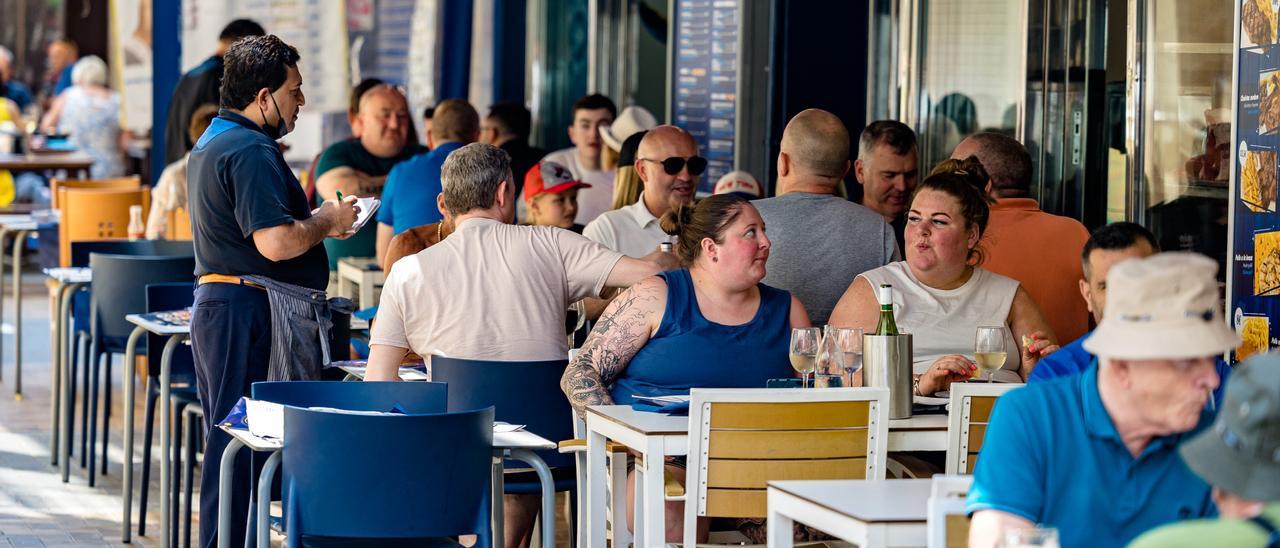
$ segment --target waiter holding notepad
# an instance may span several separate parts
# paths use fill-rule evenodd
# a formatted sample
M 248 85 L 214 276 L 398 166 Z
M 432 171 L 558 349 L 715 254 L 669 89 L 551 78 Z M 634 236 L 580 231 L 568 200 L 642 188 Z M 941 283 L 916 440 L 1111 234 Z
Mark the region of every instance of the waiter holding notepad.
M 283 287 L 322 297 L 329 278 L 325 248 L 320 243 L 327 237 L 345 237 L 357 217 L 356 197 L 327 201 L 313 212 L 300 185 L 283 158 L 276 140 L 292 130 L 304 101 L 298 51 L 273 35 L 238 40 L 226 52 L 219 114 L 196 144 L 188 162 L 189 198 L 198 282 L 191 328 L 191 340 L 207 434 L 201 482 L 200 545 L 205 548 L 216 547 L 218 499 L 222 496 L 232 496 L 232 542 L 245 538 L 248 491 L 218 493 L 219 460 L 230 438 L 216 426 L 255 382 L 268 380 L 268 364 L 272 361 L 273 319 L 267 288 Z M 234 486 L 249 486 L 249 458 L 236 459 Z

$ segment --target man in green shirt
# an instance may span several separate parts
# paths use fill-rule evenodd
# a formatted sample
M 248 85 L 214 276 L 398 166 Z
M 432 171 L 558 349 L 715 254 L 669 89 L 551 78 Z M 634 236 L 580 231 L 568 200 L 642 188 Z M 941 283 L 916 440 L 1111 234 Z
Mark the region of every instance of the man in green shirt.
M 331 145 L 320 156 L 315 170 L 317 202 L 339 198 L 336 193 L 341 192 L 342 196 L 380 197 L 386 176 L 397 163 L 428 150 L 410 137 L 412 127 L 406 97 L 396 88 L 389 85 L 379 85 L 368 90 L 359 98 L 358 109 L 353 118 L 352 130 L 355 137 Z M 335 270 L 338 258 L 351 256 L 375 257 L 376 223 L 371 223 L 349 239 L 326 241 L 330 271 Z
M 1213 498 L 1221 515 L 1221 519 L 1195 520 L 1165 526 L 1146 533 L 1131 543 L 1130 548 L 1222 546 L 1280 548 L 1280 464 L 1280 355 L 1263 355 L 1247 361 L 1233 372 L 1226 388 L 1223 404 L 1212 428 L 1205 430 L 1180 449 L 1185 463 L 1213 487 Z

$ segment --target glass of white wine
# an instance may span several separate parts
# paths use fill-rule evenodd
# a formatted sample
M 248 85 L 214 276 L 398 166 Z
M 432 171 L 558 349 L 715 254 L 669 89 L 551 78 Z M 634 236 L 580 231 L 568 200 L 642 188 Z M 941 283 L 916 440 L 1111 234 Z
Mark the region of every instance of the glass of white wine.
M 979 368 L 979 373 L 985 373 L 987 382 L 993 382 L 993 373 L 1004 365 L 1007 357 L 1005 326 L 981 326 L 976 329 L 975 352 L 975 361 Z
M 809 377 L 815 369 L 817 354 L 821 337 L 821 329 L 814 327 L 808 328 L 792 328 L 789 350 L 789 358 L 794 370 L 802 374 L 802 387 L 807 387 Z

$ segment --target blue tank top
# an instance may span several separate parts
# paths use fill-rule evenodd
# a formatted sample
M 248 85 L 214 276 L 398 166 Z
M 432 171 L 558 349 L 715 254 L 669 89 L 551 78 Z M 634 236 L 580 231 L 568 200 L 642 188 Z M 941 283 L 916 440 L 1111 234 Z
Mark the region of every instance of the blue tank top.
M 682 269 L 659 274 L 667 283 L 667 299 L 663 319 L 657 331 L 633 358 L 610 391 L 615 404 L 631 405 L 634 395 L 652 396 L 687 394 L 690 388 L 764 388 L 768 379 L 794 376 L 787 356 L 791 328 L 789 317 L 791 298 L 787 291 L 759 284 L 760 305 L 753 319 L 746 324 L 730 326 L 714 323 L 703 317 L 697 304 L 693 283 L 688 270 Z

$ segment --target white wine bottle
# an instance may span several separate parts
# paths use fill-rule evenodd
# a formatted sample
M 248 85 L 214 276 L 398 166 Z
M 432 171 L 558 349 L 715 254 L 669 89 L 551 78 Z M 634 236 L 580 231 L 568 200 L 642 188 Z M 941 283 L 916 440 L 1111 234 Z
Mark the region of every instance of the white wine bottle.
M 899 334 L 894 317 L 892 299 L 892 286 L 889 284 L 882 284 L 878 289 L 878 299 L 880 303 L 880 314 L 878 324 L 874 333 L 877 336 L 895 336 Z

